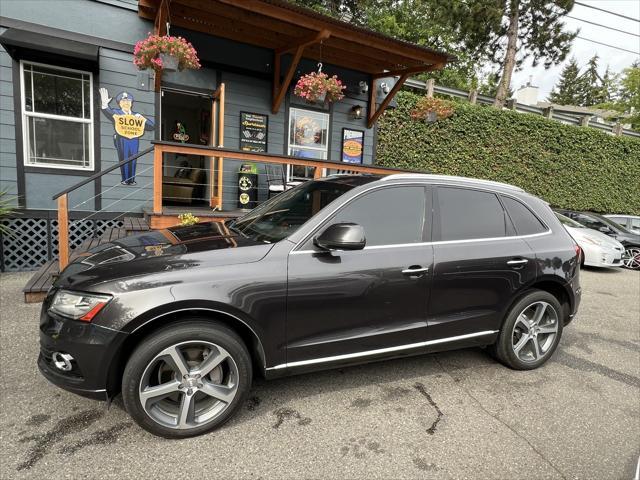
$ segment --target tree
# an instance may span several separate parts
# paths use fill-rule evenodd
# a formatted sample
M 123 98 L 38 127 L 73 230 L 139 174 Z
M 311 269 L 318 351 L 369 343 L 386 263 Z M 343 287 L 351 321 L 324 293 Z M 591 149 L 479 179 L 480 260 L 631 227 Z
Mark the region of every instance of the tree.
M 493 37 L 490 43 L 496 47 L 493 60 L 500 63 L 502 67 L 502 75 L 497 91 L 495 105 L 500 107 L 504 104 L 514 69 L 530 56 L 534 67 L 543 59 L 545 69 L 564 60 L 577 33 L 563 31 L 564 25 L 561 20 L 573 7 L 574 0 L 500 0 L 503 5 L 503 19 L 499 28 L 492 32 Z M 502 49 L 502 43 L 506 37 L 506 48 Z M 490 3 L 497 3 L 486 0 Z
M 572 58 L 563 69 L 557 84 L 549 95 L 548 100 L 553 103 L 563 105 L 579 105 L 581 101 L 581 94 L 578 83 L 579 73 L 579 67 L 576 59 Z
M 604 96 L 602 92 L 602 79 L 598 72 L 598 55 L 596 54 L 588 61 L 585 72 L 578 77 L 578 87 L 580 91 L 580 101 L 578 104 L 582 106 L 592 106 L 604 102 Z
M 640 60 L 636 60 L 630 67 L 623 70 L 620 82 L 619 98 L 617 104 L 632 116 L 624 120 L 630 123 L 635 130 L 640 130 Z

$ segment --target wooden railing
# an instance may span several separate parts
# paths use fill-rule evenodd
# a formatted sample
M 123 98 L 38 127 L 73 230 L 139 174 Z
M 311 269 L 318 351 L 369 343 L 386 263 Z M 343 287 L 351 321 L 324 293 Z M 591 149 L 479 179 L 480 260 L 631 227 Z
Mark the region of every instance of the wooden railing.
M 153 150 L 153 214 L 162 214 L 163 208 L 162 202 L 163 196 L 163 164 L 164 154 L 170 153 L 211 157 L 211 206 L 222 207 L 223 189 L 223 160 L 227 159 L 263 163 L 309 167 L 314 168 L 314 178 L 321 178 L 324 170 L 335 170 L 356 173 L 384 175 L 407 172 L 407 170 L 368 165 L 359 165 L 323 160 L 314 160 L 300 157 L 284 156 L 266 153 L 255 153 L 235 150 L 219 147 L 212 147 L 192 145 L 186 145 L 182 143 L 155 141 L 152 147 L 89 177 L 57 194 L 53 199 L 57 200 L 58 212 L 58 226 L 59 258 L 60 272 L 69 262 L 69 215 L 68 194 L 82 186 L 99 178 L 124 164 L 149 153 Z M 214 164 L 218 170 L 213 170 Z
M 217 191 L 217 207 L 222 208 L 223 186 L 223 159 L 247 161 L 263 163 L 309 167 L 314 168 L 314 178 L 321 178 L 324 169 L 341 170 L 348 170 L 354 173 L 360 173 L 384 175 L 396 173 L 405 173 L 409 170 L 405 170 L 369 165 L 359 165 L 323 160 L 313 160 L 305 158 L 289 156 L 284 156 L 266 153 L 257 153 L 235 150 L 219 147 L 212 147 L 192 145 L 186 145 L 181 143 L 153 141 L 154 149 L 153 214 L 162 214 L 163 155 L 169 153 L 187 155 L 206 156 L 218 159 L 218 166 L 217 175 L 213 175 L 214 169 L 210 178 L 215 178 L 215 185 L 212 185 L 212 191 Z

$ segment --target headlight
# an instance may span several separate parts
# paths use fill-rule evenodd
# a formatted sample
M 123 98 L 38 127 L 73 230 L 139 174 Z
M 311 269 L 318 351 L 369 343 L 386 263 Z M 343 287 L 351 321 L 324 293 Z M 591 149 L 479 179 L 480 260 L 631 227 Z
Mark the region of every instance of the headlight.
M 55 295 L 49 310 L 62 316 L 84 321 L 90 322 L 105 305 L 110 301 L 112 297 L 107 295 L 100 295 L 77 293 L 63 290 L 59 290 Z
M 604 244 L 603 242 L 597 239 L 590 237 L 585 237 L 587 236 L 583 237 L 583 240 L 588 243 L 599 246 L 603 246 Z

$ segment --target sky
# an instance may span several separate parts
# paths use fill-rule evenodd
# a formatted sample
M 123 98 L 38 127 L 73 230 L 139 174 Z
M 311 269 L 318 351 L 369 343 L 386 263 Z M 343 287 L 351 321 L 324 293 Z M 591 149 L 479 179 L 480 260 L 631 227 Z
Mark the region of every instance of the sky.
M 527 82 L 532 75 L 533 84 L 540 87 L 538 101 L 544 101 L 558 80 L 564 64 L 573 56 L 577 59 L 579 66 L 583 69 L 589 59 L 596 53 L 600 58 L 600 74 L 604 73 L 607 66 L 616 73 L 631 65 L 639 56 L 632 53 L 625 52 L 576 38 L 573 43 L 571 51 L 564 63 L 545 70 L 543 66 L 532 67 L 529 61 L 524 64 L 522 70 L 513 74 L 512 85 L 514 91 Z M 564 21 L 566 30 L 574 31 L 579 28 L 579 36 L 638 52 L 640 52 L 640 38 L 575 20 L 567 17 Z M 640 34 L 640 23 L 579 5 L 575 5 L 569 16 L 590 21 L 633 33 Z M 640 0 L 578 0 L 582 3 L 615 12 L 633 18 L 640 19 Z

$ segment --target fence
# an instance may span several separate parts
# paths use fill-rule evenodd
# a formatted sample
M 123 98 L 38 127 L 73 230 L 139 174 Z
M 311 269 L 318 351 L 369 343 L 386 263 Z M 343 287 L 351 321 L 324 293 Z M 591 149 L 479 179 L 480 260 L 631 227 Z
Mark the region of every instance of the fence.
M 640 138 L 640 132 L 622 128 L 620 124 L 589 122 L 589 117 L 585 115 L 576 116 L 558 112 L 553 109 L 553 107 L 543 108 L 518 103 L 511 99 L 507 102 L 508 108 L 519 112 L 535 114 L 567 124 L 578 126 L 586 126 L 600 130 L 615 135 L 622 135 Z M 408 79 L 405 83 L 405 87 L 420 90 L 426 91 L 428 95 L 439 94 L 468 100 L 474 103 L 493 105 L 496 98 L 479 94 L 475 91 L 469 92 L 453 88 L 435 85 L 434 80 L 424 81 L 413 79 Z

